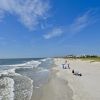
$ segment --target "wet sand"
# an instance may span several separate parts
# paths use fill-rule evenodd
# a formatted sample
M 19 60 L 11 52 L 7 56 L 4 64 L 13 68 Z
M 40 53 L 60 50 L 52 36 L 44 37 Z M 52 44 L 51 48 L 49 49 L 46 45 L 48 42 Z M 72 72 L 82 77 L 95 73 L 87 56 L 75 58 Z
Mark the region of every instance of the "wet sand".
M 47 83 L 42 87 L 37 89 L 33 89 L 33 95 L 31 100 L 72 100 L 72 97 L 73 93 L 69 86 L 68 85 L 68 81 L 58 76 L 58 73 L 60 73 L 59 67 L 58 66 L 54 66 L 56 67 L 53 67 L 51 71 L 51 75 Z

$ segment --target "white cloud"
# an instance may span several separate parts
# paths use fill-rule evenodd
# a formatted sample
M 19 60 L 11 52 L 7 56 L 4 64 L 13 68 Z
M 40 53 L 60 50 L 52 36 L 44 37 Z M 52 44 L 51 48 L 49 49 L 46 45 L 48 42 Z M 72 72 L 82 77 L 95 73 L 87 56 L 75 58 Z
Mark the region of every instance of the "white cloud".
M 18 17 L 22 24 L 24 24 L 27 28 L 32 29 L 38 25 L 40 21 L 41 20 L 46 18 L 46 15 L 50 7 L 49 4 L 48 0 L 0 0 L 0 11 L 1 11 L 6 14 L 7 13 L 12 15 L 16 15 Z M 1 12 L 0 14 L 0 18 L 2 16 Z
M 55 37 L 61 36 L 64 35 L 64 36 L 69 38 L 70 37 L 74 36 L 74 35 L 79 33 L 89 26 L 95 23 L 96 23 L 96 22 L 98 18 L 97 17 L 97 13 L 94 11 L 88 11 L 86 12 L 82 15 L 75 18 L 73 22 L 71 24 L 70 23 L 68 27 L 64 26 L 60 26 L 62 27 L 55 29 L 57 28 L 52 29 L 50 33 L 49 31 L 49 33 L 44 35 L 45 40 L 46 39 L 49 39 Z
M 74 22 L 70 25 L 69 26 L 68 30 L 67 31 L 71 34 L 76 34 L 83 30 L 85 28 L 92 24 L 93 24 L 94 20 L 94 16 L 96 16 L 92 14 L 95 12 L 87 11 L 89 12 L 86 12 L 82 15 L 76 18 L 75 18 Z
M 61 36 L 63 34 L 63 30 L 60 28 L 54 28 L 54 29 L 49 32 L 49 33 L 44 35 L 43 37 L 46 39 L 48 39 Z

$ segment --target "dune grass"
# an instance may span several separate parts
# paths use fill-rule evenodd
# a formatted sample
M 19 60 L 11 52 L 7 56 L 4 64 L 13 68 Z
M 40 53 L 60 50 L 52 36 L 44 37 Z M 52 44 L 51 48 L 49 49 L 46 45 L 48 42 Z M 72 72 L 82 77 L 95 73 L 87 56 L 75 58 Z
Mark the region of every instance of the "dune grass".
M 100 62 L 100 57 L 93 57 L 95 58 L 88 57 L 90 58 L 80 58 L 78 59 L 84 60 L 88 60 L 92 62 Z

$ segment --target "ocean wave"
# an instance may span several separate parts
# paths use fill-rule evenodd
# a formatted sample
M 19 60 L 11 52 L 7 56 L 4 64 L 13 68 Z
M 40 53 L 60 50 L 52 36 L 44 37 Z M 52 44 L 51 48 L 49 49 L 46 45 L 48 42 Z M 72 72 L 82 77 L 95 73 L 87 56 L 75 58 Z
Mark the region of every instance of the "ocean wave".
M 30 61 L 20 64 L 9 65 L 7 66 L 19 67 L 28 67 L 26 66 L 31 67 L 37 67 L 40 63 L 41 65 L 41 62 L 32 60 L 33 61 Z
M 48 72 L 49 70 L 50 69 L 45 69 L 41 67 L 39 67 L 39 69 L 38 73 L 41 72 Z
M 24 68 L 22 69 L 26 68 L 24 69 L 29 68 L 35 68 L 41 64 L 41 62 L 32 60 L 32 61 L 27 62 L 22 64 L 8 65 L 4 66 L 6 65 L 2 65 L 2 68 L 0 68 L 1 69 L 0 72 L 0 76 L 7 76 L 20 75 L 14 71 L 18 70 L 16 69 Z
M 33 88 L 33 80 L 26 76 L 24 76 L 14 72 L 14 70 L 8 70 L 10 71 L 3 72 L 0 77 L 0 100 L 14 100 L 14 98 L 17 100 L 30 100 L 31 96 L 32 96 Z
M 17 99 L 16 100 L 26 100 L 30 100 L 32 94 L 33 88 L 33 80 L 32 80 L 28 77 L 20 75 L 22 74 L 16 73 L 16 69 L 21 69 L 19 68 L 23 69 L 36 67 L 42 62 L 36 61 L 32 61 L 34 60 L 21 64 L 9 65 L 4 66 L 6 65 L 3 65 L 1 66 L 6 68 L 2 68 L 0 72 L 0 100 L 14 100 L 14 98 L 17 98 Z M 7 67 L 9 68 L 11 69 L 7 69 Z M 20 98 L 18 99 L 18 98 L 18 96 Z M 15 97 L 14 96 L 15 93 Z M 14 91 L 16 92 L 13 92 Z
M 18 76 L 14 76 L 13 78 L 15 83 L 14 87 L 14 91 L 15 97 L 14 95 L 15 100 L 30 100 L 33 92 L 33 80 L 32 80 L 28 77 L 20 75 Z
M 53 58 L 45 58 L 40 61 L 44 62 L 48 60 L 51 60 Z
M 44 62 L 48 59 L 43 59 L 40 61 Z
M 42 62 L 45 63 L 45 61 L 50 60 L 50 58 L 46 58 L 48 59 L 43 59 L 38 61 L 32 60 L 21 64 L 5 65 L 0 65 L 0 70 L 1 68 L 0 75 L 0 100 L 14 100 L 16 98 L 17 98 L 16 100 L 30 100 L 32 95 L 33 89 L 33 75 L 31 78 L 30 76 L 34 74 L 32 73 L 31 75 L 30 70 L 32 71 L 35 70 L 33 71 L 37 70 L 35 71 L 41 74 L 39 75 L 42 75 L 41 72 L 48 72 L 49 70 L 50 69 L 46 69 L 44 66 L 46 65 L 41 66 L 43 67 L 39 66 Z M 4 86 L 4 89 L 2 89 L 2 86 Z M 5 94 L 7 94 L 8 92 L 9 96 Z M 1 84 L 5 83 L 4 84 L 4 85 Z M 44 73 L 43 75 L 45 75 Z M 23 73 L 24 72 L 26 73 Z M 6 98 L 8 99 L 5 99 Z

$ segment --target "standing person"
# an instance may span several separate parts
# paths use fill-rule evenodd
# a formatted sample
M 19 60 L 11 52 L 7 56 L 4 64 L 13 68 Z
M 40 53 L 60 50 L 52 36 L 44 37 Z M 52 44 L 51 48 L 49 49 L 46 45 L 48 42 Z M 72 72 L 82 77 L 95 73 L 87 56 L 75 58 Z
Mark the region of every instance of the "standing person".
M 69 64 L 68 65 L 68 69 L 70 69 Z
M 62 68 L 65 69 L 65 64 L 62 64 Z
M 66 59 L 65 64 L 65 69 L 70 69 L 68 61 Z
M 65 69 L 67 69 L 67 59 L 65 62 Z

